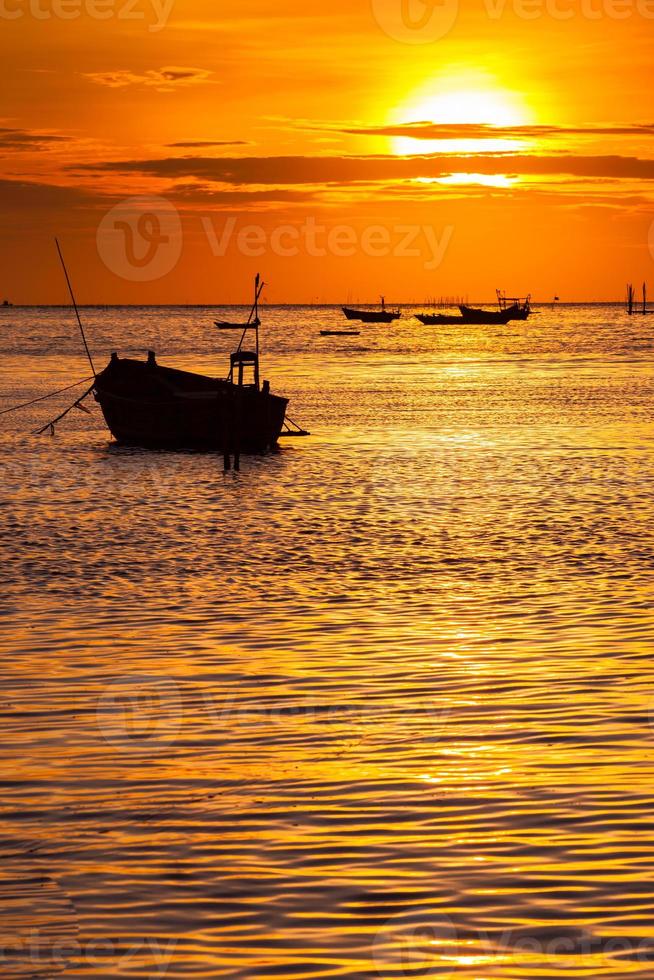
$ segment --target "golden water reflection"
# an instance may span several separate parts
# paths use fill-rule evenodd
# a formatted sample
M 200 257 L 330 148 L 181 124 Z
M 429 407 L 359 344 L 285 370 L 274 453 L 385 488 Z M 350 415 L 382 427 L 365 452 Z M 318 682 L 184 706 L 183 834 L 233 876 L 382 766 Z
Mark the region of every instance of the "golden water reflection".
M 8 500 L 1 534 L 8 575 L 3 601 L 12 624 L 4 639 L 0 898 L 14 952 L 5 964 L 11 976 L 143 977 L 293 977 L 612 978 L 650 977 L 653 943 L 651 865 L 651 349 L 617 312 L 547 310 L 516 330 L 433 334 L 403 321 L 394 333 L 369 333 L 356 350 L 317 338 L 318 327 L 335 323 L 335 311 L 267 311 L 266 370 L 315 435 L 226 477 L 214 457 L 109 448 L 98 418 L 78 417 L 52 441 L 4 431 L 0 445 Z M 214 356 L 195 311 L 170 311 L 164 325 L 152 316 L 143 341 L 173 361 L 199 368 Z M 54 316 L 29 314 L 15 347 L 3 350 L 12 375 L 28 387 L 67 356 L 74 374 L 77 352 L 54 353 L 37 374 L 25 351 L 35 329 L 45 338 L 60 328 Z M 131 343 L 139 313 L 96 311 L 88 328 L 99 347 L 104 331 Z M 66 940 L 65 963 L 53 962 L 54 943 Z

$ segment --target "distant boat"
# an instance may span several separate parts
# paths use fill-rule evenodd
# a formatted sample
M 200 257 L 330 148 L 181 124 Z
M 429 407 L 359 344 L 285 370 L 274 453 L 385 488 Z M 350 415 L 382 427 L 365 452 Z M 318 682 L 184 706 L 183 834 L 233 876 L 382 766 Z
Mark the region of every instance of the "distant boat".
M 381 296 L 381 310 L 375 311 L 354 309 L 349 307 L 343 307 L 343 313 L 348 320 L 357 320 L 368 323 L 389 323 L 401 317 L 401 311 L 398 309 L 394 311 L 386 310 L 384 297 Z
M 360 331 L 356 330 L 321 330 L 320 333 L 321 336 L 356 336 L 360 335 Z
M 498 310 L 492 310 L 460 304 L 458 308 L 460 312 L 459 316 L 452 314 L 416 314 L 416 318 L 425 325 L 459 325 L 492 324 L 503 325 L 512 320 L 526 320 L 531 312 L 529 295 L 524 300 L 517 298 L 507 299 L 504 293 L 497 290 Z
M 511 318 L 511 311 L 491 311 L 460 306 L 460 314 L 415 314 L 417 319 L 425 325 L 463 325 L 486 324 L 507 324 Z
M 512 298 L 507 298 L 505 293 L 497 289 L 496 293 L 500 310 L 504 311 L 511 310 L 511 319 L 520 320 L 526 320 L 531 313 L 531 295 L 529 294 L 523 299 L 518 297 Z
M 497 289 L 498 311 L 490 311 L 461 304 L 459 308 L 463 317 L 470 323 L 505 323 L 511 320 L 526 320 L 531 312 L 529 295 L 524 300 L 519 298 L 507 298 L 503 292 Z
M 13 305 L 8 299 L 4 299 L 2 303 L 2 306 L 5 307 L 12 307 Z
M 255 329 L 260 326 L 260 321 L 258 317 L 255 321 L 239 322 L 234 322 L 218 320 L 214 321 L 215 325 L 222 330 L 238 330 Z

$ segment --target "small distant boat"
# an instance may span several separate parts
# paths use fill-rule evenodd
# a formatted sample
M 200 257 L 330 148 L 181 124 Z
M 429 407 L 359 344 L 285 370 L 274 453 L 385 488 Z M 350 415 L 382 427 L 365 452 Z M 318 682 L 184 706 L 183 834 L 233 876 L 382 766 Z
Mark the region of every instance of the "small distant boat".
M 214 321 L 215 325 L 222 330 L 238 330 L 255 329 L 260 326 L 260 321 L 257 317 L 257 320 L 244 322 L 234 322 L 218 320 Z
M 8 299 L 4 299 L 2 303 L 2 306 L 5 307 L 12 307 L 13 305 Z
M 368 323 L 389 323 L 401 317 L 401 311 L 398 309 L 393 311 L 385 309 L 385 299 L 382 295 L 381 300 L 381 307 L 379 311 L 361 310 L 348 307 L 343 307 L 343 313 L 348 320 L 357 320 Z
M 356 336 L 360 335 L 360 331 L 356 330 L 321 330 L 320 333 L 321 336 Z

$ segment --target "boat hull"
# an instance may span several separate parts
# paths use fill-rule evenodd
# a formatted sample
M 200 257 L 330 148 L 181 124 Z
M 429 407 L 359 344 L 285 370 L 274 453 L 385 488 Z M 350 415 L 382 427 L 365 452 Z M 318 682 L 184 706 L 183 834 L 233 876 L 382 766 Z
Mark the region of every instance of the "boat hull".
M 348 320 L 357 320 L 361 322 L 372 323 L 389 323 L 400 318 L 401 314 L 399 311 L 392 312 L 390 311 L 366 311 L 343 307 L 343 313 Z
M 463 317 L 467 319 L 469 323 L 492 323 L 505 324 L 512 320 L 526 320 L 529 315 L 530 309 L 528 305 L 514 304 L 497 311 L 492 311 L 461 305 L 459 308 Z
M 115 439 L 122 443 L 155 448 L 211 449 L 250 452 L 261 452 L 276 445 L 284 423 L 287 399 L 273 395 L 265 389 L 259 391 L 253 386 L 239 386 L 223 380 L 163 367 L 153 363 L 113 357 L 111 363 L 97 377 L 94 391 L 107 425 Z
M 416 314 L 416 318 L 425 325 L 458 325 L 462 326 L 480 324 L 505 324 L 515 318 L 507 311 L 498 311 L 476 310 L 461 307 L 461 315 L 439 314 Z

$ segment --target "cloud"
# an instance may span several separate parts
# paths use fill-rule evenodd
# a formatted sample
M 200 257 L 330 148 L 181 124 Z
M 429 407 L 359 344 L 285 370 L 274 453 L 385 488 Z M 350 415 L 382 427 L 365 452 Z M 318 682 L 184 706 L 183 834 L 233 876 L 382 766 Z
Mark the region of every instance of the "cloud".
M 243 205 L 263 203 L 300 203 L 315 199 L 315 194 L 310 191 L 272 188 L 264 190 L 222 190 L 206 184 L 191 183 L 187 184 L 177 184 L 166 193 L 166 198 L 175 199 L 183 203 L 197 203 L 229 205 Z
M 97 204 L 98 199 L 97 195 L 78 187 L 65 186 L 28 181 L 5 179 L 0 179 L 0 206 L 3 210 L 25 212 L 46 209 L 52 209 L 59 211 L 83 205 Z
M 182 85 L 196 84 L 208 82 L 213 72 L 204 69 L 169 66 L 158 69 L 154 69 L 139 73 L 128 70 L 119 70 L 107 72 L 101 72 L 83 73 L 84 77 L 97 84 L 116 89 L 137 86 L 152 87 L 161 92 L 169 92 Z
M 557 138 L 572 136 L 584 137 L 615 136 L 646 137 L 654 136 L 654 124 L 571 127 L 548 125 L 497 126 L 481 123 L 465 123 L 443 124 L 426 121 L 419 121 L 393 125 L 349 127 L 335 130 L 341 134 L 395 137 L 407 137 L 418 140 L 485 139 L 518 139 L 527 140 Z
M 250 141 L 238 140 L 223 141 L 213 140 L 193 140 L 191 141 L 184 141 L 167 144 L 165 145 L 170 148 L 200 148 L 216 146 L 240 146 L 251 145 Z
M 0 149 L 25 150 L 32 150 L 45 149 L 54 144 L 69 141 L 69 137 L 55 134 L 45 134 L 32 132 L 20 129 L 0 128 Z
M 405 157 L 397 156 L 330 156 L 240 157 L 189 157 L 107 162 L 77 166 L 75 171 L 113 172 L 173 179 L 188 178 L 234 185 L 296 185 L 307 184 L 348 186 L 368 182 L 443 177 L 453 173 L 469 173 L 544 176 L 558 175 L 645 180 L 654 180 L 654 160 L 617 156 L 536 155 L 503 153 L 499 154 L 439 154 Z

